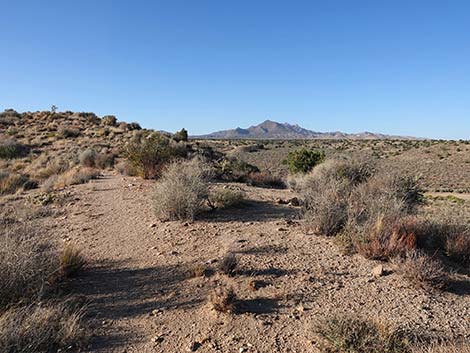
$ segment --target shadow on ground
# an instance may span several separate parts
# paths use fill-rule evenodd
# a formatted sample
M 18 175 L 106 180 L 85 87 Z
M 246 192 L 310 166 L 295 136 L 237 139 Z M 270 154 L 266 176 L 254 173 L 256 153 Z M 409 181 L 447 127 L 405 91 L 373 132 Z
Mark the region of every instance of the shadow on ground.
M 198 219 L 215 222 L 266 222 L 283 219 L 294 219 L 299 218 L 299 209 L 283 205 L 278 205 L 271 202 L 266 202 L 250 200 L 245 202 L 245 207 L 241 208 L 236 208 L 221 210 L 217 210 L 201 215 Z
M 106 323 L 121 319 L 126 319 L 144 315 L 150 315 L 154 309 L 177 310 L 198 306 L 204 303 L 207 296 L 207 288 L 193 288 L 185 291 L 183 287 L 187 285 L 188 275 L 187 266 L 181 265 L 169 265 L 140 268 L 127 268 L 124 263 L 110 262 L 100 264 L 86 271 L 74 280 L 73 287 L 73 292 L 79 295 L 84 295 L 90 303 L 88 307 L 88 317 L 91 321 L 91 326 L 97 326 L 94 337 L 91 342 L 92 347 L 100 351 L 105 351 L 113 347 L 125 346 L 130 343 L 125 331 L 104 336 L 100 334 L 101 328 L 105 327 Z

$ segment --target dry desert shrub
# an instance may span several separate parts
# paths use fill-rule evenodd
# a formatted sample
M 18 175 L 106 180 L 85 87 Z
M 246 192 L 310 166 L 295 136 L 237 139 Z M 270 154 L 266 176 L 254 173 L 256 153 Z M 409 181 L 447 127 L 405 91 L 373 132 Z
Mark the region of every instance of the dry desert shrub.
M 7 171 L 0 171 L 0 195 L 13 194 L 21 190 L 28 190 L 36 187 L 37 183 L 31 180 L 26 176 L 19 174 L 15 173 L 11 173 Z
M 167 167 L 158 181 L 155 188 L 154 201 L 155 210 L 159 218 L 166 220 L 192 220 L 203 210 L 209 194 L 208 181 L 210 177 L 210 169 L 205 163 L 198 159 L 173 162 Z
M 21 158 L 27 156 L 30 150 L 28 146 L 21 143 L 13 139 L 5 139 L 0 141 L 0 159 L 10 159 Z
M 114 166 L 115 155 L 111 153 L 99 153 L 94 149 L 90 148 L 82 152 L 79 156 L 79 160 L 81 165 L 85 167 L 103 169 L 110 168 Z
M 34 304 L 18 308 L 11 308 L 5 312 L 0 317 L 0 352 L 17 353 L 55 352 L 63 349 L 68 349 L 79 346 L 85 337 L 85 332 L 82 326 L 82 321 L 83 311 L 72 307 L 66 302 L 60 304 L 46 305 L 40 305 Z
M 308 174 L 300 178 L 291 183 L 301 195 L 304 201 L 304 215 L 307 224 L 314 232 L 327 235 L 335 235 L 339 233 L 347 223 L 348 217 L 348 204 L 351 192 L 356 185 L 366 181 L 372 172 L 372 165 L 367 162 L 359 162 L 343 160 L 329 160 L 317 166 Z
M 397 255 L 402 255 L 407 251 L 414 249 L 417 243 L 417 239 L 414 229 L 415 219 L 411 217 L 416 205 L 421 199 L 421 193 L 418 185 L 413 184 L 416 180 L 410 177 L 391 173 L 386 175 L 378 173 L 353 189 L 349 197 L 347 223 L 344 233 L 355 249 L 366 257 L 385 260 Z
M 132 140 L 126 147 L 125 155 L 129 163 L 134 169 L 138 171 L 139 175 L 147 179 L 157 178 L 161 175 L 164 168 L 168 163 L 176 159 L 186 157 L 187 153 L 186 146 L 184 143 L 178 143 L 171 139 L 159 133 L 146 134 L 136 130 L 137 133 Z
M 232 287 L 218 287 L 210 294 L 209 301 L 213 309 L 219 312 L 230 313 L 236 310 L 237 297 Z
M 0 242 L 0 307 L 16 303 L 20 301 L 28 301 L 37 299 L 45 290 L 50 284 L 51 279 L 57 271 L 59 265 L 57 253 L 52 244 L 42 239 L 29 228 L 25 226 L 23 227 L 5 227 L 1 233 Z
M 397 264 L 398 270 L 403 276 L 419 287 L 428 288 L 433 288 L 442 289 L 446 287 L 448 279 L 443 266 L 439 260 L 424 253 L 424 252 L 417 250 L 408 252 L 405 256 L 394 259 L 394 262 Z
M 228 208 L 237 207 L 241 206 L 244 200 L 244 193 L 240 191 L 236 191 L 228 189 L 217 189 L 210 193 L 209 197 L 210 203 L 214 208 Z
M 406 338 L 398 332 L 384 324 L 367 319 L 363 319 L 356 317 L 341 315 L 330 315 L 314 324 L 314 333 L 322 339 L 322 351 L 332 353 L 341 353 L 345 352 L 356 353 L 393 353 L 408 352 L 408 344 Z
M 233 276 L 237 267 L 238 263 L 238 260 L 236 256 L 232 253 L 227 253 L 222 259 L 219 264 L 218 269 L 220 272 L 225 274 L 229 276 Z
M 260 172 L 254 172 L 248 173 L 245 178 L 245 182 L 249 185 L 258 187 L 269 188 L 282 189 L 286 188 L 286 184 L 281 176 L 265 171 Z
M 58 176 L 54 186 L 57 188 L 61 188 L 72 185 L 81 184 L 85 183 L 93 179 L 95 179 L 100 175 L 99 171 L 93 168 L 83 167 L 75 167 Z

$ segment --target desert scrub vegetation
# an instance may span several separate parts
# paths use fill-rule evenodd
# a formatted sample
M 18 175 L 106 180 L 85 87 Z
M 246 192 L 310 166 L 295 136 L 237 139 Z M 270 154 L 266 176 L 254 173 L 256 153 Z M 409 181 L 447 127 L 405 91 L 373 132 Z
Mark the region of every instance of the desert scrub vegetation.
M 404 353 L 409 352 L 409 345 L 408 341 L 404 335 L 388 326 L 382 323 L 367 319 L 338 314 L 328 316 L 316 322 L 313 328 L 314 333 L 322 340 L 322 351 L 332 353 L 341 353 L 345 352 L 358 353 Z
M 435 288 L 442 289 L 446 287 L 448 282 L 448 277 L 441 262 L 434 258 L 419 250 L 411 250 L 402 256 L 395 259 L 394 261 L 397 265 L 398 269 L 402 276 L 408 279 L 418 287 Z
M 313 232 L 328 235 L 335 235 L 341 231 L 347 223 L 348 217 L 348 208 L 350 195 L 354 187 L 366 181 L 372 173 L 373 167 L 370 163 L 344 160 L 328 160 L 315 168 L 308 174 L 290 180 L 291 186 L 300 193 L 304 201 L 303 211 L 308 226 Z
M 112 153 L 101 153 L 92 148 L 90 148 L 80 153 L 79 158 L 80 164 L 85 167 L 102 169 L 111 168 L 114 166 L 116 155 Z
M 59 265 L 56 251 L 52 244 L 42 239 L 32 232 L 32 230 L 25 227 L 19 227 L 11 228 L 9 227 L 2 232 L 0 240 L 0 307 L 4 307 L 20 301 L 32 301 L 39 298 L 49 286 L 54 276 L 57 272 Z
M 306 173 L 313 169 L 317 165 L 324 161 L 325 157 L 325 153 L 322 151 L 313 150 L 304 148 L 302 148 L 289 152 L 285 162 L 288 166 L 290 172 L 294 174 L 299 173 Z
M 76 166 L 57 176 L 53 176 L 50 182 L 54 184 L 54 188 L 63 188 L 67 186 L 81 184 L 85 183 L 100 176 L 100 172 L 94 168 L 82 167 Z
M 13 139 L 2 139 L 0 142 L 0 159 L 10 159 L 21 158 L 27 156 L 30 150 L 29 146 L 21 143 Z
M 154 198 L 154 207 L 158 217 L 164 220 L 194 220 L 195 217 L 204 210 L 209 194 L 209 180 L 211 175 L 211 171 L 207 164 L 197 158 L 190 160 L 182 160 L 173 162 L 166 167 L 156 184 Z
M 76 128 L 62 127 L 58 129 L 58 135 L 63 138 L 75 138 L 79 136 L 80 136 L 81 133 L 79 129 Z
M 34 231 L 31 225 L 19 224 L 4 224 L 0 232 L 0 352 L 49 352 L 67 348 L 70 349 L 80 344 L 85 336 L 85 332 L 82 322 L 83 310 L 81 304 L 70 298 L 61 297 L 59 289 L 61 281 L 66 278 L 65 267 L 70 268 L 70 263 L 76 263 L 76 261 L 63 262 L 63 256 L 56 245 L 45 238 L 43 234 Z
M 83 324 L 83 310 L 75 308 L 67 302 L 64 303 L 43 305 L 33 304 L 21 307 L 10 308 L 0 316 L 0 352 L 16 353 L 57 352 L 66 349 L 68 350 L 77 346 L 86 340 L 86 333 Z
M 124 154 L 131 166 L 138 171 L 139 175 L 147 179 L 158 178 L 161 174 L 165 165 L 176 159 L 185 158 L 187 155 L 187 149 L 185 143 L 178 143 L 164 135 L 159 133 L 144 133 L 141 129 L 126 147 Z
M 212 208 L 217 208 L 221 209 L 238 207 L 242 206 L 245 198 L 244 192 L 231 190 L 231 189 L 224 188 L 222 189 L 216 189 L 210 192 L 209 199 L 209 203 Z
M 209 297 L 209 301 L 213 309 L 219 312 L 226 313 L 232 313 L 236 311 L 237 297 L 235 292 L 232 287 L 222 286 L 215 288 Z
M 0 171 L 0 195 L 13 194 L 21 190 L 28 190 L 37 187 L 37 182 L 30 180 L 27 176 L 15 173 L 11 173 L 7 171 Z
M 286 184 L 281 176 L 272 173 L 267 171 L 260 172 L 252 172 L 248 174 L 245 178 L 245 182 L 249 185 L 258 187 L 269 188 L 282 189 L 286 188 Z
M 60 272 L 63 277 L 68 278 L 73 276 L 77 274 L 85 265 L 86 261 L 81 252 L 81 250 L 74 246 L 69 244 L 63 250 L 59 257 Z

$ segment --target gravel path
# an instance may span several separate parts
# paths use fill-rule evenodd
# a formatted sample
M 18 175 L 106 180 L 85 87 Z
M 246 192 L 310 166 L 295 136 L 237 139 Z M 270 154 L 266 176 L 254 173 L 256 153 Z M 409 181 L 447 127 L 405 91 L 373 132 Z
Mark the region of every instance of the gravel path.
M 63 238 L 81 247 L 93 265 L 74 282 L 74 290 L 90 299 L 89 316 L 94 335 L 90 343 L 89 352 L 182 352 L 194 350 L 202 352 L 317 352 L 318 348 L 311 327 L 316 319 L 334 311 L 354 313 L 371 316 L 414 331 L 461 338 L 470 333 L 470 302 L 468 276 L 456 277 L 455 289 L 446 293 L 416 289 L 394 272 L 375 278 L 370 273 L 378 263 L 360 257 L 341 254 L 331 239 L 305 234 L 296 216 L 299 210 L 295 207 L 277 204 L 276 199 L 287 199 L 293 196 L 286 190 L 268 190 L 233 183 L 227 187 L 242 189 L 246 192 L 249 203 L 241 209 L 215 212 L 193 223 L 156 221 L 152 211 L 152 182 L 112 175 L 103 178 L 71 189 L 76 201 L 66 207 L 67 216 L 60 219 L 57 229 Z M 188 269 L 196 264 L 209 263 L 213 268 L 227 251 L 235 252 L 240 262 L 235 277 L 217 274 L 207 277 L 188 278 Z M 233 287 L 240 301 L 238 314 L 219 314 L 213 311 L 207 301 L 208 294 L 218 286 Z M 250 285 L 254 279 L 260 288 L 254 291 Z

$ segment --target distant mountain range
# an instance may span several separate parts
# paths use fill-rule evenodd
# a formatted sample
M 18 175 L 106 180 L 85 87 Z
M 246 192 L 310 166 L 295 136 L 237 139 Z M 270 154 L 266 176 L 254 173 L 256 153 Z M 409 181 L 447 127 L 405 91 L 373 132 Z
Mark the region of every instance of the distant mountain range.
M 415 139 L 411 137 L 387 135 L 378 133 L 365 132 L 349 134 L 337 131 L 338 132 L 318 132 L 305 129 L 296 124 L 292 125 L 287 123 L 279 123 L 271 120 L 267 120 L 260 124 L 245 129 L 239 127 L 235 129 L 225 130 L 197 136 L 191 136 L 192 138 L 211 139 Z

